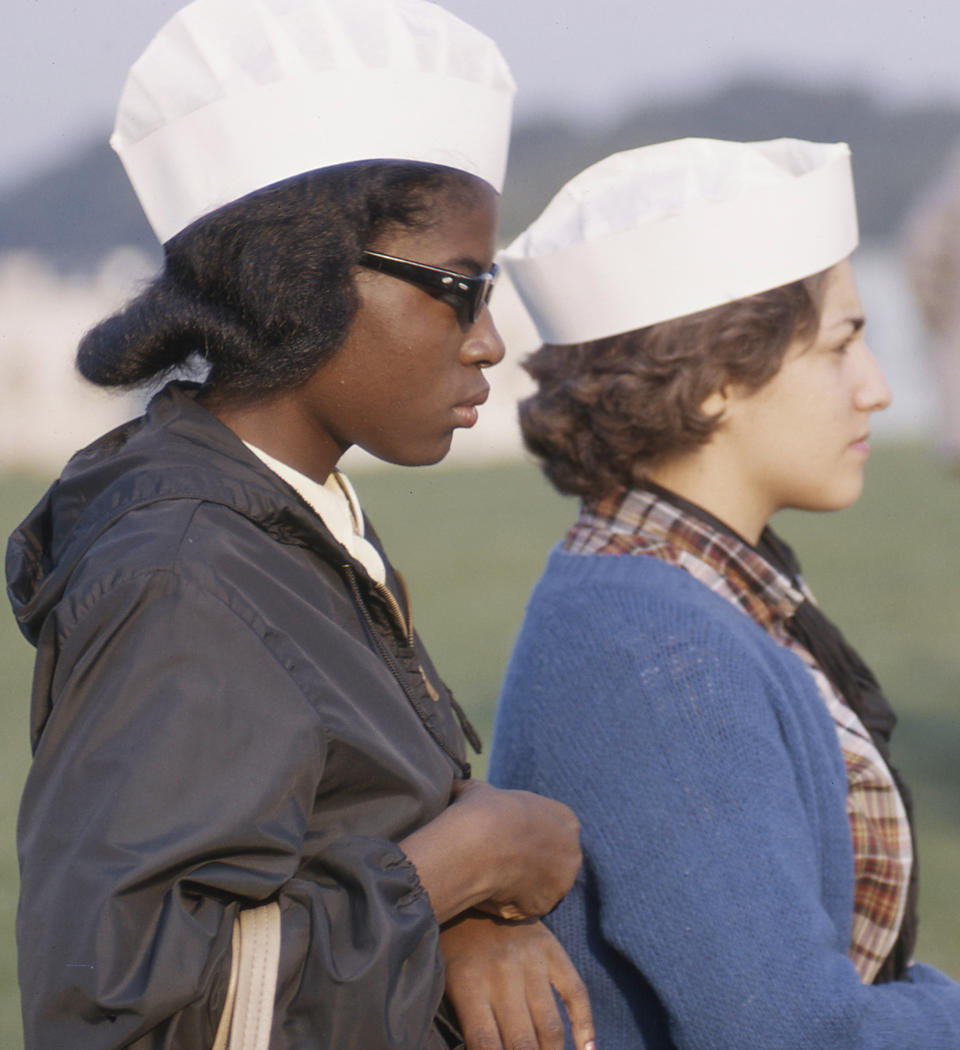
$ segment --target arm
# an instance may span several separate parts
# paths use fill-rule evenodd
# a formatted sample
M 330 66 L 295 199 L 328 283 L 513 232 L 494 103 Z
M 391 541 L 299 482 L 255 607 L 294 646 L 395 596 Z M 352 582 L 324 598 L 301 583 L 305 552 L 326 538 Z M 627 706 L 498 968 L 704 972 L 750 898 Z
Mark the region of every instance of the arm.
M 695 605 L 676 617 L 667 602 L 653 611 L 617 594 L 616 609 L 566 607 L 555 598 L 534 610 L 510 669 L 498 721 L 491 775 L 502 782 L 548 792 L 577 810 L 583 829 L 586 876 L 551 920 L 575 959 L 597 967 L 597 936 L 605 946 L 608 990 L 613 979 L 635 992 L 614 992 L 625 1000 L 645 993 L 667 1011 L 672 1039 L 680 1050 L 740 1050 L 745 1044 L 789 1050 L 943 1050 L 960 1045 L 960 986 L 919 972 L 911 982 L 865 988 L 847 957 L 852 886 L 851 855 L 844 806 L 845 776 L 832 725 L 798 661 L 783 652 L 768 659 Z M 597 1030 L 601 1047 L 606 1041 L 603 1014 Z
M 21 812 L 22 899 L 18 932 L 27 1047 L 166 1049 L 212 1045 L 229 971 L 232 923 L 238 908 L 276 899 L 283 915 L 275 1032 L 281 1046 L 305 1044 L 318 1029 L 329 1034 L 332 1045 L 420 1047 L 442 989 L 436 922 L 414 869 L 394 843 L 353 834 L 325 834 L 309 825 L 314 801 L 328 746 L 321 721 L 286 671 L 265 650 L 255 631 L 226 606 L 168 573 L 119 585 L 86 610 L 63 640 L 52 691 L 55 706 L 36 753 Z
M 506 922 L 490 914 L 466 911 L 472 904 L 513 919 L 546 913 L 569 890 L 580 863 L 576 818 L 567 807 L 528 792 L 495 789 L 481 782 L 458 782 L 453 802 L 438 818 L 403 841 L 402 846 L 417 868 L 441 922 L 456 916 L 442 931 L 440 941 L 446 968 L 446 991 L 457 1013 L 468 1050 L 499 1045 L 563 1050 L 563 1025 L 554 996 L 555 989 L 566 1007 L 578 1049 L 592 1050 L 593 1027 L 586 989 L 564 951 L 545 927 L 537 921 Z

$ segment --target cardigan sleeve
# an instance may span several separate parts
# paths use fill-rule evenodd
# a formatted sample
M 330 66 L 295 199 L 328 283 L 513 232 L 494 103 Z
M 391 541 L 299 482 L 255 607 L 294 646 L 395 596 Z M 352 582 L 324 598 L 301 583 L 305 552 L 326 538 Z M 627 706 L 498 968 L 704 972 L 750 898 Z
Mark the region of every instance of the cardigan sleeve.
M 662 1025 L 651 1045 L 693 1050 L 946 1050 L 960 1046 L 960 986 L 927 968 L 915 967 L 910 982 L 864 987 L 847 955 L 852 903 L 852 853 L 844 808 L 846 779 L 834 729 L 801 664 L 731 606 L 673 567 L 657 565 L 656 576 L 673 573 L 670 589 L 641 593 L 613 584 L 542 588 L 534 595 L 508 671 L 496 724 L 491 780 L 548 794 L 570 805 L 579 816 L 586 865 L 574 890 L 550 919 L 591 989 L 600 1047 L 627 1050 Z M 676 601 L 674 584 L 689 592 L 690 601 Z
M 238 909 L 276 900 L 281 910 L 281 950 L 272 1049 L 315 1045 L 316 1032 L 325 1032 L 329 1046 L 421 1047 L 442 992 L 435 917 L 414 869 L 396 845 L 383 839 L 310 825 L 310 817 L 330 745 L 322 718 L 251 626 L 223 602 L 170 572 L 156 572 L 93 595 L 60 634 L 49 719 L 38 743 L 19 818 L 22 892 L 18 926 L 26 1050 L 68 1047 L 72 1050 L 189 1050 L 212 1045 L 230 973 L 232 925 Z

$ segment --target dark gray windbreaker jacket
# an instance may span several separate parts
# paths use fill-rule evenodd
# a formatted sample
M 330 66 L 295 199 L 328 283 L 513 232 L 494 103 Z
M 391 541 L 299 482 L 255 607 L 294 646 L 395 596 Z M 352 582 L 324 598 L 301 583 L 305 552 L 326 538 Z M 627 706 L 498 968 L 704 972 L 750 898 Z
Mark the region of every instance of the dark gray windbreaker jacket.
M 22 883 L 18 921 L 19 967 L 27 1050 L 205 1050 L 212 1045 L 230 972 L 232 925 L 238 909 L 276 899 L 281 909 L 281 956 L 270 1050 L 369 1050 L 442 1046 L 433 1018 L 443 991 L 437 925 L 415 871 L 395 843 L 444 809 L 455 777 L 468 775 L 455 707 L 396 604 L 333 539 L 314 512 L 195 400 L 190 386 L 173 384 L 155 398 L 146 416 L 113 432 L 78 454 L 10 541 L 7 559 L 8 592 L 24 635 L 38 648 L 31 723 L 34 758 L 22 802 L 18 836 Z

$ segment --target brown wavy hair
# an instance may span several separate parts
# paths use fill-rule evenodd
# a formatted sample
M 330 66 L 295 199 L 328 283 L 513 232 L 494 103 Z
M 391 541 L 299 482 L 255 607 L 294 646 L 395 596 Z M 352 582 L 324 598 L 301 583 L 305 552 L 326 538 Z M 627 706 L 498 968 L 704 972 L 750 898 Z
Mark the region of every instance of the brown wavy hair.
M 595 341 L 565 345 L 546 344 L 528 357 L 523 366 L 537 384 L 536 392 L 520 404 L 519 415 L 526 448 L 536 457 L 549 480 L 562 493 L 595 498 L 620 486 L 630 487 L 640 483 L 659 460 L 704 445 L 718 427 L 720 418 L 702 413 L 701 406 L 710 394 L 733 382 L 755 391 L 774 378 L 793 339 L 814 336 L 819 324 L 823 273 L 775 289 L 683 317 Z

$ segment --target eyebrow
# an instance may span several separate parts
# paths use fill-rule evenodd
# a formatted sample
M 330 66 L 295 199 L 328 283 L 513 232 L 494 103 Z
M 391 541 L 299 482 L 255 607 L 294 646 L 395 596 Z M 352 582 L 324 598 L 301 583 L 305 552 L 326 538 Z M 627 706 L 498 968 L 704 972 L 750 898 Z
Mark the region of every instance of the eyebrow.
M 471 257 L 457 257 L 442 264 L 442 268 L 469 274 L 475 276 L 488 271 L 483 264 Z
M 856 334 L 864 329 L 866 323 L 866 319 L 865 315 L 860 314 L 846 317 L 836 322 L 833 328 L 836 329 L 849 325 L 852 329 L 852 334 Z

